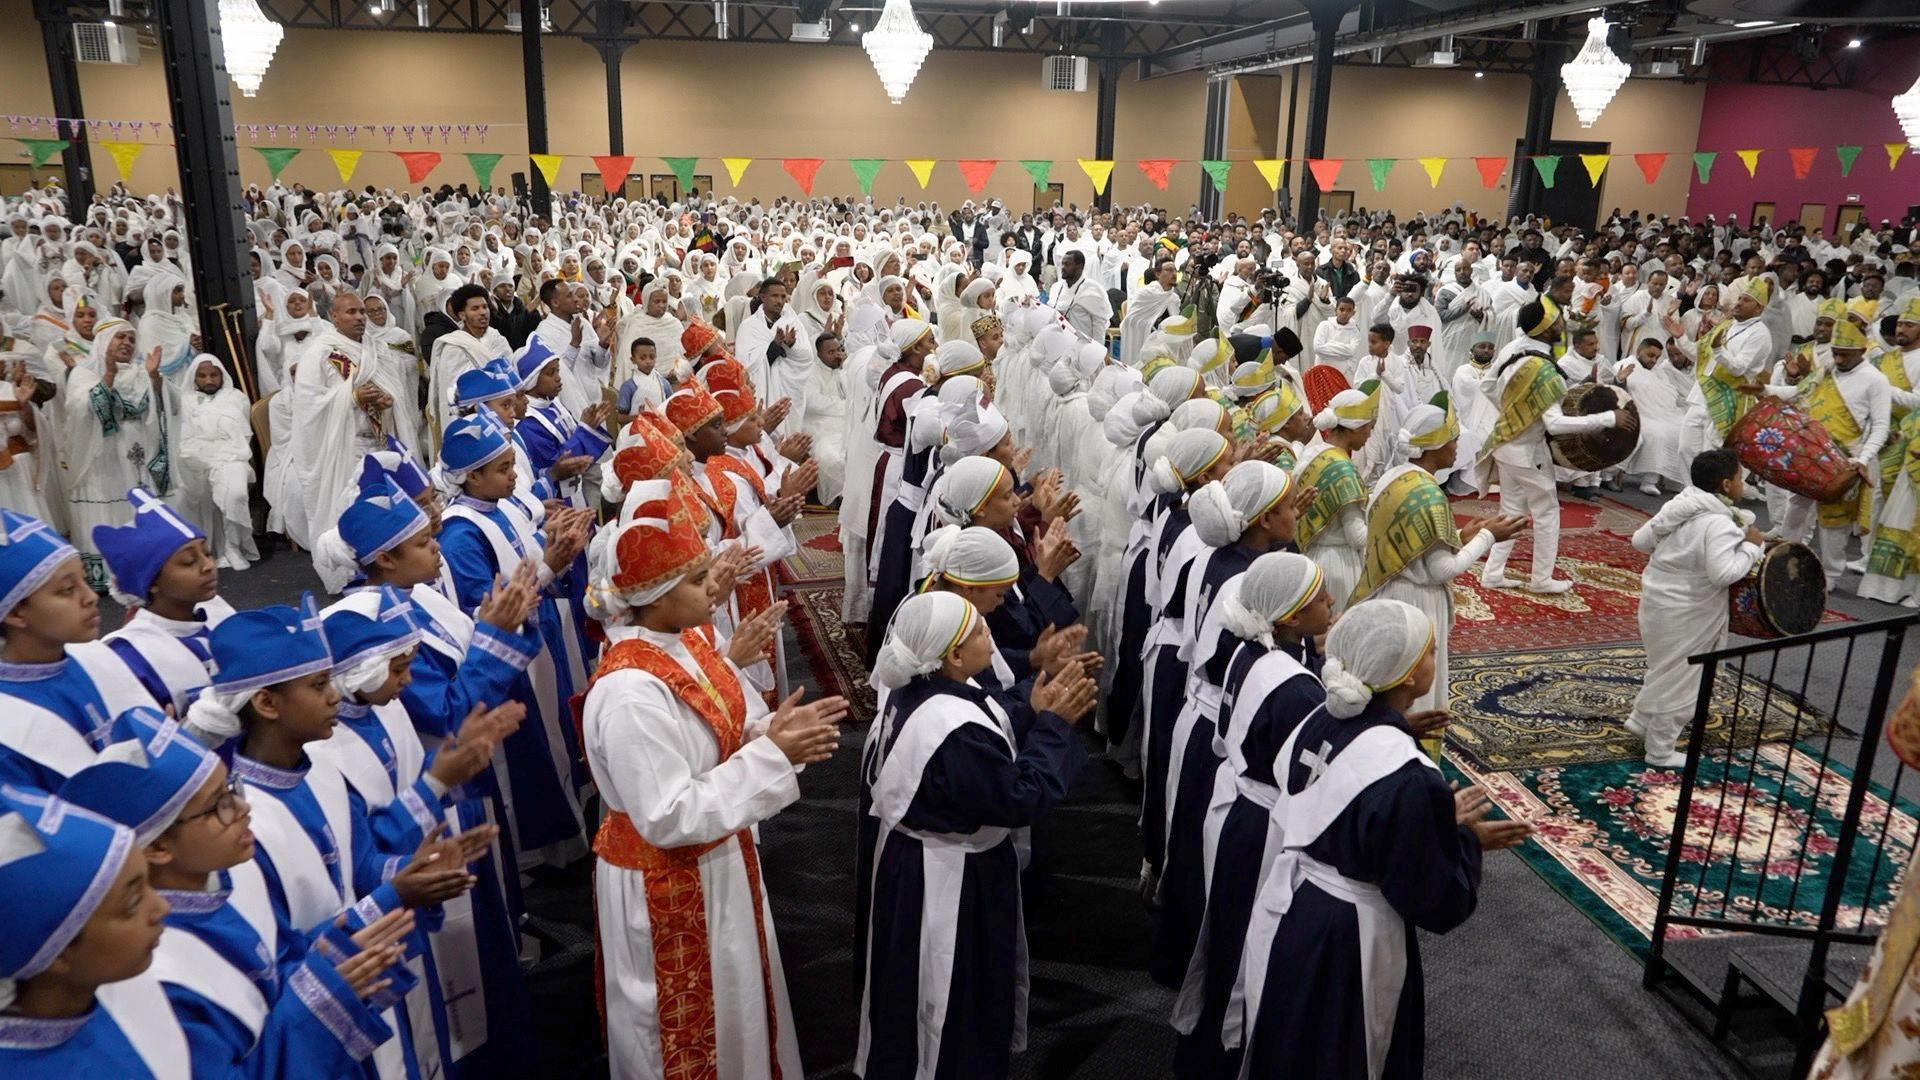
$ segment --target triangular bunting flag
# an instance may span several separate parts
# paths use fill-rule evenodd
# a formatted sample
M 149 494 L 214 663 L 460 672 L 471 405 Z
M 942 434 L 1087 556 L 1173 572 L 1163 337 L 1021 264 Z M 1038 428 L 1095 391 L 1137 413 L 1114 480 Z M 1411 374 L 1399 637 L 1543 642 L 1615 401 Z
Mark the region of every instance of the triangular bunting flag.
M 634 155 L 594 155 L 591 159 L 601 174 L 607 196 L 611 197 L 621 192 L 630 173 Z
M 276 180 L 290 161 L 301 153 L 300 148 L 284 147 L 253 147 L 266 162 L 272 179 Z
M 1114 164 L 1111 160 L 1077 159 L 1079 165 L 1091 182 L 1097 195 L 1105 192 Z
M 530 158 L 539 171 L 549 187 L 556 183 L 559 169 L 564 159 L 564 155 L 542 154 L 529 154 Z
M 811 197 L 815 177 L 825 160 L 818 158 L 789 158 L 781 160 L 783 167 L 796 182 L 806 196 Z
M 1200 164 L 1204 172 L 1208 175 L 1217 191 L 1223 194 L 1226 192 L 1233 162 L 1224 160 L 1202 160 Z
M 343 184 L 349 184 L 364 151 L 358 150 L 328 149 L 328 153 L 334 164 Z
M 146 148 L 144 144 L 134 142 L 112 141 L 102 141 L 97 144 L 107 150 L 115 163 L 122 181 L 129 181 L 134 164 Z
M 695 171 L 698 161 L 698 157 L 663 157 L 662 159 L 676 177 L 683 191 L 689 191 L 693 188 Z
M 1884 145 L 1888 156 L 1889 170 L 1895 169 L 1897 162 L 1908 147 L 1908 143 L 1900 142 L 1889 142 Z
M 1367 164 L 1371 175 L 1373 190 L 1377 192 L 1383 190 L 1388 176 L 1398 159 L 1390 158 L 1374 158 L 1368 160 Z
M 1421 157 L 1419 161 L 1429 177 L 1431 187 L 1437 187 L 1445 168 L 1447 160 L 1445 157 Z
M 1718 152 L 1709 151 L 1705 152 L 1694 152 L 1692 156 L 1699 181 L 1703 184 L 1710 183 L 1710 178 L 1713 167 L 1717 158 Z
M 742 177 L 754 159 L 750 157 L 723 157 L 722 162 L 728 173 L 731 185 L 738 187 Z
M 904 163 L 916 178 L 922 191 L 926 188 L 929 182 L 933 169 L 938 162 L 934 159 L 905 159 Z
M 1670 154 L 1666 152 L 1657 153 L 1637 153 L 1633 155 L 1636 163 L 1642 172 L 1646 183 L 1651 184 L 1656 183 Z
M 1049 186 L 1053 160 L 1022 160 L 1020 163 L 1032 179 L 1036 188 L 1044 189 Z
M 1337 187 L 1338 179 L 1344 164 L 1344 159 L 1308 159 L 1307 163 L 1310 173 L 1319 189 L 1323 192 L 1330 191 Z M 1273 186 L 1277 187 L 1277 177 Z
M 1553 189 L 1556 182 L 1557 170 L 1561 162 L 1561 155 L 1535 155 L 1531 159 L 1542 185 L 1546 189 Z
M 17 140 L 28 147 L 31 153 L 31 164 L 33 168 L 38 168 L 46 164 L 52 157 L 65 151 L 71 144 L 69 140 L 61 139 L 45 139 L 21 138 Z
M 998 163 L 998 159 L 976 159 L 972 160 L 959 160 L 957 164 L 970 191 L 977 194 L 982 192 Z
M 884 159 L 852 159 L 850 163 L 863 194 L 868 196 L 872 194 L 873 185 L 878 173 L 884 164 Z
M 1611 159 L 1611 154 L 1581 154 L 1580 157 L 1594 187 L 1598 187 Z
M 483 192 L 491 186 L 491 178 L 495 168 L 502 157 L 500 153 L 469 153 L 464 154 L 475 174 L 479 187 Z
M 1175 163 L 1175 159 L 1139 159 L 1136 165 L 1159 190 L 1167 190 L 1171 170 Z
M 401 159 L 407 171 L 410 184 L 420 184 L 438 166 L 443 157 L 439 152 L 423 151 L 394 151 L 395 155 Z
M 1270 189 L 1277 192 L 1283 164 L 1283 159 L 1255 159 L 1253 163 L 1260 174 L 1269 185 Z M 1342 159 L 1324 159 L 1334 161 L 1336 165 L 1334 176 L 1339 172 L 1337 166 Z
M 1480 173 L 1484 187 L 1490 189 L 1496 187 L 1507 166 L 1507 159 L 1503 157 L 1475 157 L 1475 163 Z
M 1788 151 L 1796 179 L 1805 179 L 1809 174 L 1818 153 L 1818 147 L 1791 147 Z
M 1836 147 L 1836 154 L 1839 160 L 1841 169 L 1841 175 L 1844 179 L 1849 176 L 1857 158 L 1863 148 L 1858 145 L 1845 145 Z
M 1735 151 L 1746 168 L 1751 179 L 1756 175 L 1757 163 L 1763 149 L 1743 149 Z

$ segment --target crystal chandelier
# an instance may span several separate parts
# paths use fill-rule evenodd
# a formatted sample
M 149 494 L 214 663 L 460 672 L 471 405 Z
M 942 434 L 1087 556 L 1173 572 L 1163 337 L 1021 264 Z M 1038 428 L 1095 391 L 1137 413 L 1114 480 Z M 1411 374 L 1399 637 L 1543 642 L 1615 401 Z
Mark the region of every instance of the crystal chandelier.
M 284 35 L 283 26 L 265 17 L 255 0 L 220 0 L 220 27 L 228 73 L 246 97 L 254 97 Z
M 862 36 L 862 43 L 892 103 L 901 103 L 933 45 L 933 37 L 920 28 L 909 0 L 886 0 L 883 11 L 873 28 Z
M 1596 17 L 1588 21 L 1588 35 L 1581 49 L 1572 61 L 1562 66 L 1562 78 L 1582 127 L 1592 127 L 1630 73 L 1630 67 L 1613 53 L 1606 42 L 1608 25 L 1604 18 Z
M 1917 78 L 1913 86 L 1903 93 L 1892 99 L 1892 106 L 1909 143 L 1920 145 L 1920 78 Z

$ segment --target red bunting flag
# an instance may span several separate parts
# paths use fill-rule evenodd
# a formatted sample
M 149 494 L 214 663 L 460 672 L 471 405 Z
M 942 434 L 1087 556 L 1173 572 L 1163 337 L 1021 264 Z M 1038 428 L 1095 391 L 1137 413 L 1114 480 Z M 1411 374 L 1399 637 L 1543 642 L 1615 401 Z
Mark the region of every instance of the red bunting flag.
M 1474 159 L 1485 188 L 1491 189 L 1496 187 L 1507 166 L 1508 160 L 1503 157 L 1489 157 L 1481 156 Z
M 1791 147 L 1788 151 L 1796 179 L 1806 179 L 1817 156 L 1819 147 Z
M 1663 152 L 1657 153 L 1637 153 L 1633 155 L 1635 161 L 1642 172 L 1646 183 L 1651 184 L 1656 182 L 1670 154 Z
M 782 160 L 783 167 L 796 182 L 806 196 L 811 197 L 815 178 L 825 159 L 816 158 L 790 158 Z
M 598 155 L 591 158 L 601 173 L 607 195 L 613 195 L 622 191 L 635 157 L 631 155 Z
M 962 173 L 969 190 L 977 194 L 982 192 L 998 163 L 998 159 L 977 159 L 975 160 L 960 160 L 956 163 Z
M 1310 172 L 1321 191 L 1329 191 L 1336 187 L 1340 173 L 1344 164 L 1344 159 L 1308 159 L 1308 165 Z
M 438 165 L 443 157 L 439 152 L 423 151 L 393 151 L 401 159 L 407 171 L 409 184 L 420 184 Z
M 1140 159 L 1136 163 L 1150 181 L 1160 190 L 1167 190 L 1171 171 L 1177 159 Z

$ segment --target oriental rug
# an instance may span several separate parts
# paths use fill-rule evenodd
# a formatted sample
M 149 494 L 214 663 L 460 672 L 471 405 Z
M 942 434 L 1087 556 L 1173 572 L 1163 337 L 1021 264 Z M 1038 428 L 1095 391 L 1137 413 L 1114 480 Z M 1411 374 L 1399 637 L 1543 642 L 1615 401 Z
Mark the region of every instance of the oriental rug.
M 1833 856 L 1853 777 L 1836 762 L 1823 768 L 1800 744 L 1772 743 L 1733 755 L 1713 754 L 1704 764 L 1684 832 L 1673 909 L 1676 913 L 1793 926 L 1814 926 L 1830 887 Z M 1509 771 L 1483 771 L 1462 758 L 1449 767 L 1463 782 L 1483 785 L 1505 816 L 1530 821 L 1537 832 L 1516 854 L 1625 950 L 1643 956 L 1651 937 L 1680 792 L 1681 772 L 1649 768 L 1635 760 Z M 1882 924 L 1898 892 L 1900 874 L 1920 833 L 1920 807 L 1872 783 L 1864 799 L 1859 839 L 1842 888 L 1836 925 L 1850 930 Z M 1718 932 L 1689 927 L 1669 927 L 1669 939 Z
M 868 681 L 869 674 L 862 655 L 863 642 L 860 629 L 848 630 L 841 618 L 843 591 L 838 585 L 818 585 L 791 589 L 784 596 L 790 603 L 789 615 L 816 682 L 822 693 L 848 697 L 851 712 L 844 723 L 858 725 L 870 723 L 876 712 L 876 696 Z
M 842 581 L 844 576 L 843 550 L 838 539 L 838 511 L 809 511 L 794 520 L 792 526 L 798 545 L 797 553 L 777 562 L 777 573 L 781 584 L 793 587 Z

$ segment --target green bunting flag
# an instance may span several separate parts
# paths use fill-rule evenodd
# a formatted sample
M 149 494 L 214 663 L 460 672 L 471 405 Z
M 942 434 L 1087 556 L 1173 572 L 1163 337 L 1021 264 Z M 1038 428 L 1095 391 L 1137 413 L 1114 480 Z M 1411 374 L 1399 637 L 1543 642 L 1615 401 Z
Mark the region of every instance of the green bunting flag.
M 1862 151 L 1862 146 L 1856 145 L 1844 145 L 1836 147 L 1836 154 L 1840 162 L 1841 174 L 1843 178 L 1848 177 L 1857 157 Z
M 1561 162 L 1561 155 L 1539 155 L 1531 158 L 1532 163 L 1537 171 L 1543 187 L 1547 189 L 1555 188 L 1557 170 Z
M 18 141 L 27 146 L 31 153 L 31 167 L 36 168 L 43 166 L 56 155 L 63 153 L 70 145 L 70 141 L 63 139 L 47 139 L 19 138 Z
M 1019 163 L 1028 173 L 1032 179 L 1036 188 L 1044 190 L 1049 186 L 1053 160 L 1023 160 Z
M 694 178 L 698 157 L 664 157 L 663 160 L 676 177 L 683 191 L 690 191 L 694 185 Z
M 1710 183 L 1711 172 L 1718 155 L 1718 151 L 1707 151 L 1705 152 L 1696 152 L 1692 155 L 1699 180 L 1702 184 Z
M 1226 193 L 1229 177 L 1233 163 L 1225 160 L 1203 160 L 1199 163 L 1211 180 L 1216 190 L 1222 194 Z
M 1377 192 L 1383 190 L 1389 173 L 1398 159 L 1392 158 L 1369 158 L 1367 164 L 1371 174 L 1373 190 Z
M 490 188 L 492 173 L 503 155 L 496 153 L 478 153 L 470 152 L 465 154 L 474 172 L 480 189 L 484 190 Z
M 852 159 L 850 163 L 864 196 L 871 195 L 875 179 L 884 163 L 884 159 Z
M 293 158 L 302 152 L 300 148 L 290 147 L 254 147 L 267 163 L 271 178 L 276 179 Z

